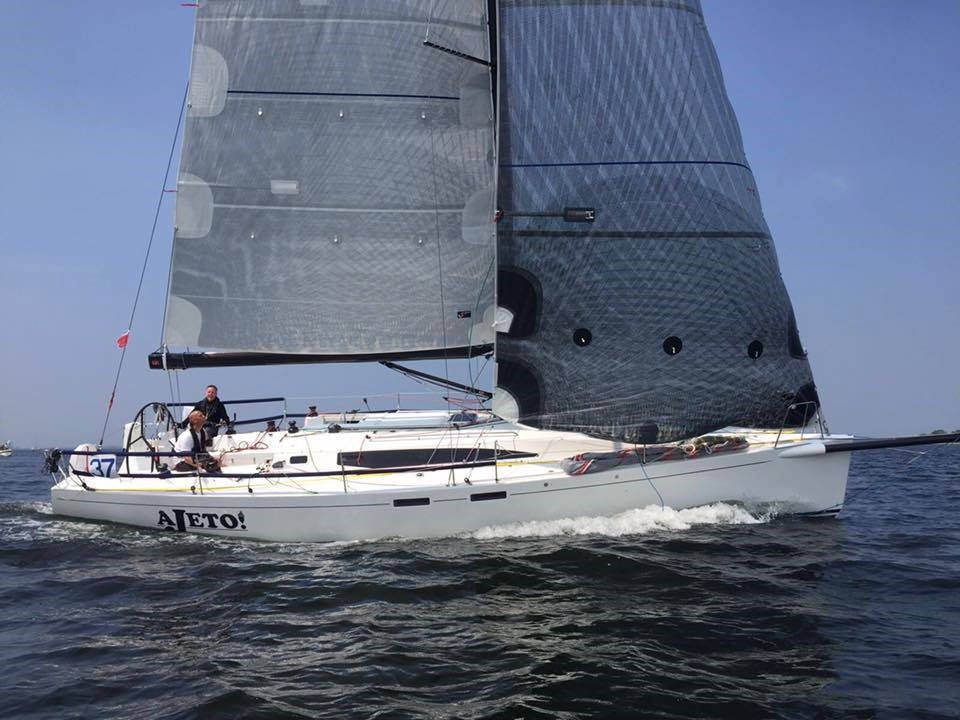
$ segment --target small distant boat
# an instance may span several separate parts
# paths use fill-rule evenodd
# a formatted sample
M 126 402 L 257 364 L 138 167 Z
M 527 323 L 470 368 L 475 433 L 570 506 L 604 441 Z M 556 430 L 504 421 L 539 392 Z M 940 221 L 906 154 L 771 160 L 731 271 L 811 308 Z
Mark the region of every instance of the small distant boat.
M 13 453 L 13 447 L 9 442 L 0 443 L 0 457 L 10 457 Z

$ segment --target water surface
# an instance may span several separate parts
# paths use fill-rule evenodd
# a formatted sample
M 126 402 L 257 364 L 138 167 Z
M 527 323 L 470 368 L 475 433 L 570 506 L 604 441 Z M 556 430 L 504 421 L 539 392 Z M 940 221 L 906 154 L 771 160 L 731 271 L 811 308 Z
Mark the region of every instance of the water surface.
M 0 717 L 21 718 L 755 718 L 958 718 L 960 710 L 960 446 L 939 446 L 921 454 L 891 450 L 863 452 L 854 457 L 846 507 L 838 520 L 757 519 L 737 508 L 721 505 L 678 512 L 647 507 L 616 516 L 519 525 L 434 540 L 323 544 L 274 544 L 189 536 L 53 517 L 39 453 L 18 452 L 0 465 Z

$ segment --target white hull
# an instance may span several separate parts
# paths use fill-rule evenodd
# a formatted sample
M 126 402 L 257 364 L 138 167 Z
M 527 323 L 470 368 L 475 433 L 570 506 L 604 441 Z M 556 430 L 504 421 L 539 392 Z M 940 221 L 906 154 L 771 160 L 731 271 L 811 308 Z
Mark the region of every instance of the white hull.
M 647 463 L 628 462 L 611 469 L 580 475 L 568 475 L 557 461 L 584 451 L 600 452 L 623 449 L 620 445 L 576 434 L 534 430 L 502 421 L 469 428 L 300 433 L 249 433 L 216 439 L 215 450 L 248 446 L 258 440 L 264 446 L 254 450 L 236 450 L 225 456 L 224 476 L 185 474 L 162 477 L 141 472 L 134 462 L 118 477 L 95 477 L 72 470 L 51 489 L 55 514 L 172 531 L 278 541 L 329 541 L 379 538 L 445 536 L 502 524 L 573 517 L 609 515 L 654 504 L 680 509 L 718 502 L 736 503 L 758 511 L 772 507 L 779 513 L 836 514 L 843 506 L 850 453 L 823 453 L 831 438 L 786 436 L 774 444 L 775 434 L 752 432 L 747 450 Z M 497 448 L 497 454 L 522 450 L 536 456 L 497 460 L 496 464 L 403 472 L 338 466 L 338 452 L 385 453 L 414 450 L 438 452 L 431 462 L 440 462 L 454 436 L 460 448 Z M 266 466 L 284 460 L 281 470 Z

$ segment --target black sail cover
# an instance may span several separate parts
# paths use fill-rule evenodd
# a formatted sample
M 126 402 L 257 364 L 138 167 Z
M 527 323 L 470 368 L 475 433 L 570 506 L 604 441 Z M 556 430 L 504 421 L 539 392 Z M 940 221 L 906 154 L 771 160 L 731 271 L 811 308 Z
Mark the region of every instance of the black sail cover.
M 321 355 L 338 359 L 445 355 L 452 350 L 491 344 L 493 327 L 480 319 L 493 315 L 495 274 L 495 133 L 487 0 L 202 0 L 198 8 L 177 200 L 176 228 L 163 340 L 169 346 L 294 356 Z
M 505 213 L 498 226 L 498 306 L 510 312 L 498 314 L 496 407 L 516 412 L 522 421 L 543 428 L 575 430 L 630 442 L 671 441 L 730 425 L 777 427 L 813 418 L 817 396 L 736 120 L 725 91 L 720 68 L 698 0 L 500 0 L 499 5 L 499 205 Z M 565 208 L 589 209 L 566 214 Z

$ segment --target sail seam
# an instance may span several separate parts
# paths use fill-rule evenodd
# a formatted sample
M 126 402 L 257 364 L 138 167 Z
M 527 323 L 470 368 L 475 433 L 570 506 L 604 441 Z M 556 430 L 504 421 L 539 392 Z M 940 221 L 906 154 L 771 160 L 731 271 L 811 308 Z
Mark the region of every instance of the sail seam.
M 374 93 L 356 93 L 301 91 L 271 91 L 249 90 L 228 90 L 227 95 L 271 96 L 314 97 L 344 97 L 377 98 L 423 99 L 459 101 L 460 97 L 452 96 L 424 95 L 416 94 Z
M 197 23 L 244 23 L 251 22 L 274 23 L 292 23 L 297 25 L 318 23 L 325 24 L 355 24 L 378 25 L 405 25 L 422 26 L 426 19 L 421 17 L 405 18 L 318 18 L 295 17 L 291 18 L 269 17 L 254 18 L 250 17 L 210 17 L 208 18 L 197 18 Z M 478 31 L 478 26 L 474 24 L 443 19 L 430 19 L 431 23 L 449 28 L 455 28 L 473 31 Z M 667 0 L 633 0 L 640 2 L 654 2 Z
M 261 210 L 273 210 L 307 212 L 326 212 L 359 213 L 365 214 L 376 213 L 417 214 L 454 213 L 461 213 L 463 208 L 441 208 L 437 209 L 431 208 L 418 209 L 412 208 L 355 208 L 333 207 L 260 205 L 214 203 L 213 208 L 230 209 Z
M 676 239 L 687 238 L 696 239 L 719 238 L 742 239 L 761 239 L 768 240 L 772 237 L 767 233 L 760 232 L 696 231 L 681 232 L 673 231 L 669 232 L 653 231 L 562 231 L 540 230 L 502 230 L 501 235 L 519 236 L 568 237 L 613 238 L 657 239 Z
M 333 302 L 338 305 L 364 307 L 364 302 L 359 300 L 332 300 L 328 298 L 316 299 L 311 299 L 304 297 L 288 298 L 246 297 L 231 295 L 206 295 L 180 292 L 176 296 L 185 299 L 190 299 L 238 302 L 278 303 L 297 304 L 303 305 L 307 304 L 321 307 L 325 306 L 329 307 Z M 428 304 L 427 300 L 423 302 L 424 306 Z
M 500 164 L 500 168 L 525 168 L 560 167 L 608 166 L 625 165 L 716 165 L 740 167 L 752 172 L 751 168 L 747 164 L 734 161 L 708 160 L 651 160 L 649 161 L 598 161 L 576 162 L 536 163 Z

